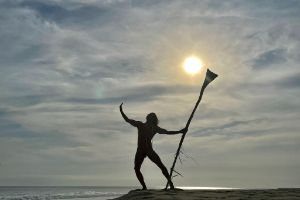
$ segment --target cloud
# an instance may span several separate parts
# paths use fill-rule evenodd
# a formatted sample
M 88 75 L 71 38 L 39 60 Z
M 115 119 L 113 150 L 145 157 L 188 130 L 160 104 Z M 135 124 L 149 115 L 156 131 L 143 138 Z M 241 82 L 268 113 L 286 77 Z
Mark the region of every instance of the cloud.
M 0 184 L 41 184 L 46 183 L 103 185 L 107 183 L 126 185 L 137 185 L 134 175 L 129 175 L 136 146 L 136 130 L 126 124 L 120 116 L 118 108 L 119 103 L 124 102 L 129 116 L 142 121 L 147 112 L 156 112 L 159 116 L 161 126 L 168 129 L 182 128 L 198 96 L 204 76 L 189 77 L 183 74 L 180 65 L 183 59 L 190 54 L 199 55 L 210 69 L 219 74 L 218 78 L 209 86 L 195 115 L 185 142 L 186 153 L 191 153 L 199 161 L 202 172 L 191 163 L 184 166 L 185 178 L 176 180 L 178 184 L 211 185 L 246 187 L 257 186 L 253 180 L 259 178 L 269 180 L 261 187 L 296 186 L 300 184 L 295 174 L 300 174 L 298 154 L 299 106 L 299 32 L 298 28 L 300 8 L 299 2 L 294 0 L 276 1 L 221 1 L 216 0 L 190 1 L 90 1 L 77 0 L 72 1 L 50 0 L 46 1 L 2 1 L 0 8 L 0 53 L 0 137 L 0 150 L 1 164 Z M 158 135 L 153 142 L 156 149 L 168 167 L 172 161 L 171 153 L 176 149 L 178 137 Z M 148 181 L 153 185 L 165 184 L 156 169 L 146 162 L 145 169 L 154 178 Z M 272 170 L 276 176 L 266 173 Z
M 92 22 L 100 24 L 103 19 L 103 24 L 105 21 L 104 19 L 109 19 L 110 15 L 109 9 L 102 7 L 86 5 L 82 4 L 72 8 L 65 7 L 55 2 L 30 1 L 25 1 L 20 3 L 20 6 L 36 11 L 39 16 L 46 20 L 55 22 L 60 25 L 77 25 L 84 26 L 83 25 L 87 26 L 93 24 Z
M 294 73 L 296 74 L 293 74 L 289 76 L 285 77 L 280 80 L 277 81 L 276 84 L 277 85 L 282 88 L 288 89 L 291 88 L 289 89 L 295 88 L 293 89 L 298 89 L 300 85 L 300 74 L 298 73 Z
M 200 136 L 200 137 L 207 136 L 217 134 L 227 135 L 230 134 L 231 138 L 235 132 L 236 133 L 243 136 L 247 135 L 247 133 L 251 133 L 252 136 L 254 132 L 249 130 L 250 131 L 244 132 L 246 131 L 241 131 L 240 127 L 242 127 L 254 125 L 258 127 L 258 123 L 264 121 L 268 120 L 266 119 L 251 119 L 253 120 L 236 121 L 232 121 L 225 124 L 220 125 L 216 125 L 212 127 L 205 128 L 194 132 L 190 134 L 195 137 Z
M 253 60 L 253 64 L 252 65 L 254 69 L 263 69 L 272 65 L 277 65 L 285 63 L 287 60 L 286 55 L 287 53 L 285 49 L 276 49 L 268 51 L 267 51 L 257 56 L 257 58 Z

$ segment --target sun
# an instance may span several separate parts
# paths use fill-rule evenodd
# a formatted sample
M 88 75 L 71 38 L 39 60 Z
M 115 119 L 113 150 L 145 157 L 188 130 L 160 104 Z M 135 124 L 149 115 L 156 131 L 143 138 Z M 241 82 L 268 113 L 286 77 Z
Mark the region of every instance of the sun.
M 185 71 L 189 74 L 194 75 L 198 73 L 201 69 L 203 66 L 203 62 L 198 58 L 194 56 L 189 56 L 191 57 L 186 58 L 183 64 L 183 67 Z

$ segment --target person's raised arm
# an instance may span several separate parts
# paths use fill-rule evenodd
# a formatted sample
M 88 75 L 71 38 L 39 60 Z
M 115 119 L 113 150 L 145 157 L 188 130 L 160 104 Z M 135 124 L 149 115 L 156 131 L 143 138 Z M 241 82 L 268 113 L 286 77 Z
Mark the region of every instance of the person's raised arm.
M 185 126 L 185 128 L 178 131 L 168 131 L 165 129 L 161 128 L 158 126 L 157 125 L 156 132 L 160 134 L 165 134 L 172 135 L 181 133 L 185 134 L 188 130 Z
M 138 122 L 134 120 L 128 118 L 123 111 L 122 105 L 124 104 L 122 103 L 121 102 L 119 109 L 120 107 L 120 112 L 125 121 L 133 126 L 137 127 L 138 126 Z

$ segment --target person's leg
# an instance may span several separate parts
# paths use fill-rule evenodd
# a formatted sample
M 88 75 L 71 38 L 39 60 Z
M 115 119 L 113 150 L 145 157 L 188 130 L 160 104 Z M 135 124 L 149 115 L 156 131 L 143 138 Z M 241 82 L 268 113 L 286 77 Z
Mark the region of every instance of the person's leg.
M 156 164 L 161 170 L 163 174 L 166 178 L 168 180 L 169 180 L 171 190 L 172 189 L 174 189 L 174 186 L 172 180 L 170 178 L 167 168 L 165 167 L 157 153 L 153 150 L 147 154 L 150 160 Z
M 143 188 L 143 190 L 146 190 L 147 188 L 145 183 L 144 180 L 143 176 L 140 170 L 141 168 L 142 162 L 143 164 L 144 159 L 146 156 L 143 152 L 137 151 L 135 157 L 135 164 L 134 169 L 137 177 Z

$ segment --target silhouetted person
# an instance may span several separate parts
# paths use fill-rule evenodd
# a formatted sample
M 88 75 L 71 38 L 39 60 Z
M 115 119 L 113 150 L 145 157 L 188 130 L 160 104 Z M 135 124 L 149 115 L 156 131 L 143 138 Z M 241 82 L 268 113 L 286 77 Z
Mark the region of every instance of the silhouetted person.
M 142 164 L 144 160 L 147 156 L 153 162 L 161 169 L 163 174 L 170 183 L 170 188 L 174 190 L 174 186 L 171 180 L 169 180 L 169 174 L 167 168 L 165 167 L 157 153 L 153 150 L 152 145 L 152 139 L 156 133 L 163 134 L 169 134 L 169 135 L 181 133 L 187 133 L 187 127 L 179 131 L 168 131 L 159 127 L 158 124 L 158 119 L 155 113 L 151 113 L 147 115 L 145 123 L 138 121 L 133 120 L 128 118 L 124 113 L 122 108 L 123 102 L 120 106 L 120 111 L 125 121 L 138 129 L 138 144 L 136 153 L 135 158 L 135 162 L 134 169 L 137 177 L 143 188 L 143 191 L 147 189 L 143 176 L 140 170 Z

